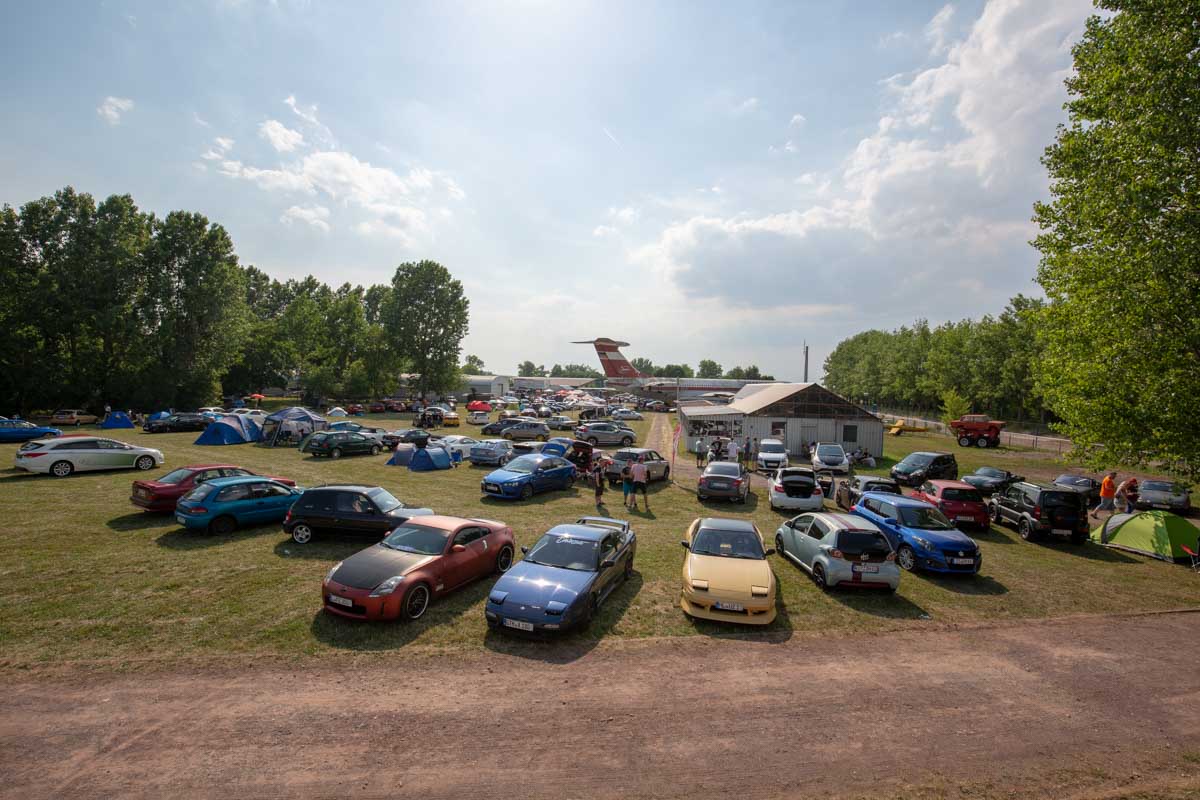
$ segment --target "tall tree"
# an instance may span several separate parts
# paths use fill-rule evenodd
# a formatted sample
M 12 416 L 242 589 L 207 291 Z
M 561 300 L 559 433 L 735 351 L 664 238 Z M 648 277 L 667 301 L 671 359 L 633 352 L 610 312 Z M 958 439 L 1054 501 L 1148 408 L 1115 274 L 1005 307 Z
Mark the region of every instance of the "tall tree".
M 547 375 L 547 371 L 544 366 L 535 365 L 532 361 L 527 360 L 518 365 L 518 377 L 543 377 Z
M 486 368 L 482 359 L 472 353 L 465 357 L 461 366 L 461 371 L 466 374 L 481 375 L 486 374 Z
M 400 264 L 393 277 L 390 294 L 382 311 L 383 324 L 393 347 L 409 361 L 413 370 L 419 374 L 418 393 L 455 389 L 459 381 L 458 367 L 461 342 L 468 330 L 469 303 L 464 294 L 461 282 L 454 279 L 445 267 L 435 262 L 427 261 Z
M 1162 463 L 1191 478 L 1200 477 L 1200 283 L 1200 50 L 1200 16 L 1195 0 L 1099 0 L 1098 6 L 1115 14 L 1089 18 L 1082 40 L 1073 48 L 1075 73 L 1067 79 L 1069 120 L 1042 158 L 1051 178 L 1052 201 L 1034 207 L 1041 233 L 1034 242 L 1041 254 L 1038 278 L 1050 301 L 1041 316 L 1045 352 L 1037 366 L 1037 381 L 1051 408 L 1062 418 L 1061 428 L 1095 465 L 1115 461 L 1133 465 Z
M 716 379 L 721 378 L 723 374 L 723 370 L 721 365 L 713 360 L 707 359 L 699 361 L 697 372 L 697 377 L 708 379 Z
M 650 359 L 643 357 L 639 357 L 632 359 L 631 363 L 634 368 L 647 375 L 655 375 L 655 368 L 653 363 Z

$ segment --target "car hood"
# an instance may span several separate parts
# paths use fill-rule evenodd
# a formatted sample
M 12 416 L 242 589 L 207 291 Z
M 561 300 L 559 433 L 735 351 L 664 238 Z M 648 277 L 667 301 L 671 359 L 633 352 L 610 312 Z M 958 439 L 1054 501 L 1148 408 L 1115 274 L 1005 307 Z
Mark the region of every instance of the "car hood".
M 973 551 L 978 547 L 972 538 L 959 531 L 953 530 L 937 531 L 913 528 L 904 528 L 911 536 L 923 538 L 938 547 L 951 548 Z
M 994 477 L 971 475 L 962 477 L 962 481 L 970 485 L 981 486 L 994 486 L 1003 483 L 1006 479 Z
M 506 592 L 505 603 L 516 603 L 544 608 L 551 600 L 570 606 L 577 596 L 587 591 L 595 576 L 595 572 L 565 569 L 522 561 L 515 564 L 494 586 L 491 593 Z
M 403 575 L 433 560 L 435 556 L 402 552 L 390 549 L 381 545 L 377 545 L 357 553 L 343 561 L 333 575 L 332 580 L 343 585 L 363 589 L 373 589 L 387 579 L 397 575 Z
M 768 560 L 747 559 L 727 557 L 689 554 L 689 575 L 692 580 L 708 581 L 710 590 L 717 590 L 749 593 L 751 585 L 767 587 L 771 585 L 772 573 Z
M 1142 490 L 1139 494 L 1139 501 L 1146 503 L 1183 503 L 1188 499 L 1188 495 L 1181 492 L 1171 492 L 1159 490 Z
M 488 474 L 483 480 L 494 483 L 507 483 L 505 482 L 527 479 L 532 476 L 528 474 L 510 471 L 505 469 L 498 469 Z

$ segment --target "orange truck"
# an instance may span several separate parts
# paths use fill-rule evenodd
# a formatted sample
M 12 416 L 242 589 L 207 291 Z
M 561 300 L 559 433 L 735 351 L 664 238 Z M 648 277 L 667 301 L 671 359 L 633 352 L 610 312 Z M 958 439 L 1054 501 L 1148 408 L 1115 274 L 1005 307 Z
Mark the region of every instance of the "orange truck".
M 976 446 L 981 448 L 996 447 L 1000 445 L 1000 433 L 1006 423 L 1002 421 L 992 420 L 986 415 L 963 415 L 960 419 L 951 421 L 949 425 L 957 439 L 959 445 L 965 447 Z

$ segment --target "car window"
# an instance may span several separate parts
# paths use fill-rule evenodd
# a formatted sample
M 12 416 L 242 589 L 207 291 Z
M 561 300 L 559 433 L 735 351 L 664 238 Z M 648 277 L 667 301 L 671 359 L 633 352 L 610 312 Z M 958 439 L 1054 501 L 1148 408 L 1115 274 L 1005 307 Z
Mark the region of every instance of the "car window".
M 470 526 L 460 530 L 454 535 L 453 544 L 458 545 L 467 545 L 479 539 L 481 535 L 481 529 L 475 526 Z
M 968 502 L 982 502 L 982 497 L 978 490 L 973 489 L 955 488 L 952 487 L 943 489 L 942 498 L 947 501 Z
M 93 449 L 93 443 L 90 441 L 75 441 L 71 442 L 66 442 L 58 444 L 53 448 L 55 451 L 72 450 L 84 450 Z
M 879 505 L 878 513 L 889 519 L 898 520 L 899 518 L 897 511 L 894 505 L 881 502 Z
M 1010 487 L 1005 491 L 1005 498 L 1013 501 L 1019 501 L 1022 495 L 1022 490 L 1018 487 Z
M 616 550 L 617 544 L 617 536 L 610 534 L 603 539 L 600 550 L 600 560 L 602 561 L 612 556 Z
M 863 506 L 868 510 L 877 514 L 881 514 L 879 501 L 873 498 L 866 498 L 861 501 Z
M 220 470 L 222 477 L 239 477 L 252 475 L 251 471 L 240 468 L 224 468 Z
M 807 534 L 811 538 L 819 540 L 823 539 L 829 532 L 829 526 L 821 520 L 814 518 L 808 529 Z
M 807 533 L 808 528 L 812 521 L 812 517 L 809 515 L 802 515 L 792 519 L 792 528 L 798 533 L 802 534 Z
M 924 494 L 932 496 L 936 496 L 937 493 L 935 488 L 932 483 L 926 482 L 922 485 L 921 490 Z
M 260 496 L 271 497 L 282 496 L 291 494 L 291 490 L 287 487 L 283 485 L 271 482 L 265 482 L 254 485 L 254 492 Z
M 336 508 L 337 512 L 342 513 L 368 514 L 375 511 L 373 504 L 364 496 L 355 492 L 341 492 L 337 493 Z
M 209 469 L 198 472 L 194 479 L 194 483 L 200 483 L 222 477 L 222 470 L 216 469 Z
M 243 500 L 249 497 L 251 492 L 250 484 L 238 484 L 221 489 L 216 498 L 217 502 L 229 502 Z

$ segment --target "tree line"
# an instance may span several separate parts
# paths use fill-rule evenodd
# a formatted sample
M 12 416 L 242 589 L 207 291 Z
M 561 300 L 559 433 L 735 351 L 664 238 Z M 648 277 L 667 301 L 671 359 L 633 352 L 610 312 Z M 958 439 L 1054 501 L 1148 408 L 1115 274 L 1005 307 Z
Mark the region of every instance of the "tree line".
M 675 364 L 655 365 L 649 358 L 639 357 L 629 361 L 633 367 L 643 373 L 654 377 L 671 378 L 724 378 L 742 380 L 774 380 L 774 376 L 762 374 L 757 364 L 746 367 L 737 366 L 725 372 L 720 364 L 710 359 L 701 360 L 694 371 L 688 364 Z M 602 373 L 590 366 L 579 364 L 554 365 L 548 371 L 544 365 L 537 365 L 529 359 L 518 364 L 517 373 L 519 377 L 542 377 L 599 378 L 603 377 Z
M 69 188 L 0 213 L 0 278 L 7 290 L 0 301 L 0 325 L 7 334 L 0 341 L 0 403 L 16 414 L 56 407 L 193 408 L 215 402 L 222 396 L 299 383 L 310 397 L 366 398 L 395 392 L 402 372 L 420 373 L 415 391 L 442 391 L 457 387 L 459 347 L 467 331 L 469 306 L 461 285 L 443 266 L 431 261 L 400 264 L 388 283 L 333 288 L 312 277 L 279 281 L 252 266 L 241 265 L 226 229 L 195 212 L 175 211 L 162 217 L 139 210 L 129 195 L 112 195 L 98 204 L 91 195 Z

